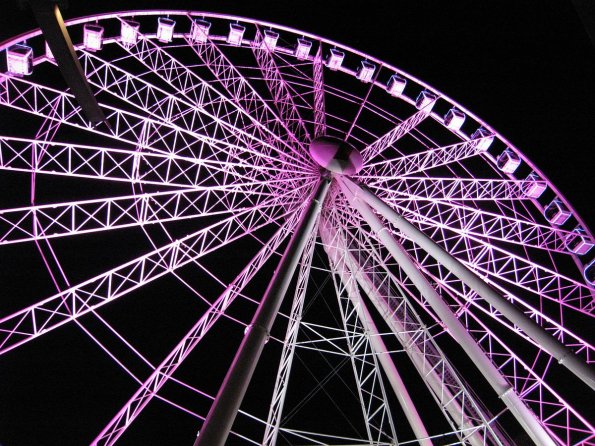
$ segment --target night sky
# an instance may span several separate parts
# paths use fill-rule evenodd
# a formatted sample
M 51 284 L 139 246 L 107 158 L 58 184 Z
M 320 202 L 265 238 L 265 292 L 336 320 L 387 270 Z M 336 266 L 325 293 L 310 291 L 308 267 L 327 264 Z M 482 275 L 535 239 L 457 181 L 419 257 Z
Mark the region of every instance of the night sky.
M 192 9 L 233 14 L 291 26 L 345 44 L 396 66 L 443 92 L 487 122 L 525 154 L 568 199 L 589 227 L 595 227 L 593 131 L 595 118 L 595 50 L 570 1 L 549 0 L 545 1 L 374 1 L 359 2 L 313 1 L 265 1 L 243 2 L 221 1 L 72 1 L 62 13 L 65 19 L 109 11 L 143 9 Z M 48 341 L 33 342 L 8 354 L 6 363 L 0 357 L 0 446 L 63 445 L 86 444 L 121 405 L 121 397 L 135 391 L 134 383 L 103 370 L 105 359 L 95 346 L 69 328 Z M 157 296 L 166 289 L 176 293 L 181 288 L 169 277 L 145 300 L 133 299 L 125 306 L 105 311 L 124 332 L 134 336 L 156 336 L 160 338 L 150 355 L 157 361 L 164 356 L 193 320 L 192 301 L 176 296 L 177 309 L 165 308 Z M 47 297 L 47 285 L 28 280 L 27 268 L 43 268 L 39 259 L 27 259 L 27 252 L 14 247 L 0 253 L 0 294 L 2 314 L 20 306 L 19 295 Z M 177 412 L 161 402 L 149 406 L 146 420 L 160 419 L 162 424 L 148 421 L 122 444 L 190 444 L 189 427 L 198 427 L 198 421 L 188 416 L 179 426 Z M 0 42 L 36 26 L 29 11 L 20 9 L 15 0 L 8 0 L 0 14 Z M 96 243 L 88 238 L 80 242 L 92 253 L 116 265 L 120 261 L 117 250 L 110 252 L 97 245 L 109 242 L 116 247 L 118 240 L 116 235 Z M 223 349 L 232 349 L 242 332 L 230 330 L 229 339 L 223 340 Z M 84 377 L 97 367 L 103 386 L 91 384 Z M 67 261 L 73 268 L 88 255 L 81 249 Z M 104 269 L 103 260 L 97 265 L 91 265 L 79 275 L 98 273 Z M 143 317 L 128 319 L 117 315 L 121 312 L 143 312 Z M 13 176 L 6 180 L 0 176 L 0 189 L 14 187 Z M 63 410 L 69 416 L 53 417 L 53 411 Z M 69 360 L 74 365 L 66 375 L 63 367 Z M 142 252 L 147 247 L 140 244 L 129 249 Z M 205 385 L 215 393 L 218 382 Z M 18 263 L 12 263 L 11 255 L 21 256 Z M 186 313 L 179 323 L 172 319 Z M 249 305 L 236 311 L 252 311 Z M 192 373 L 187 367 L 180 375 Z M 208 403 L 198 402 L 196 410 Z

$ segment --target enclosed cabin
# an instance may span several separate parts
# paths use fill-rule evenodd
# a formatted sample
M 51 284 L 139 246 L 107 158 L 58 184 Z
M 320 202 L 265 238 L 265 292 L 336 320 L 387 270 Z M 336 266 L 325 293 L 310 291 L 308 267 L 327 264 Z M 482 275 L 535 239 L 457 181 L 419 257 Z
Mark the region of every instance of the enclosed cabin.
M 311 50 L 312 44 L 312 42 L 306 39 L 300 38 L 297 39 L 297 44 L 295 50 L 295 57 L 299 60 L 306 60 L 308 57 Z
M 539 198 L 547 188 L 547 183 L 543 180 L 534 172 L 529 174 L 525 180 L 522 187 L 523 194 L 527 197 L 532 198 Z
M 243 37 L 246 29 L 245 26 L 241 25 L 237 23 L 231 23 L 230 26 L 229 33 L 227 39 L 227 43 L 234 46 L 240 46 L 243 40 Z
M 456 131 L 460 130 L 462 126 L 465 121 L 466 115 L 462 112 L 454 108 L 452 108 L 445 114 L 444 119 L 444 123 L 446 127 L 452 130 Z
M 30 75 L 32 73 L 33 61 L 33 51 L 30 47 L 20 44 L 16 44 L 7 49 L 6 55 L 7 59 L 7 68 L 9 73 L 18 76 Z
M 585 266 L 583 271 L 583 275 L 587 283 L 593 286 L 595 286 L 595 259 L 592 260 L 592 261 Z
M 387 89 L 388 93 L 392 96 L 398 97 L 398 96 L 402 95 L 407 83 L 407 80 L 397 74 L 393 74 L 389 79 L 387 83 Z
M 579 255 L 583 255 L 589 252 L 592 247 L 593 247 L 593 243 L 588 238 L 585 230 L 578 225 L 566 238 L 566 245 L 568 250 L 573 253 Z
M 102 26 L 95 24 L 85 24 L 83 30 L 83 43 L 86 49 L 92 51 L 98 51 L 102 49 L 103 43 L 104 28 Z
M 137 43 L 140 26 L 140 23 L 132 20 L 122 20 L 121 24 L 120 35 L 120 40 L 123 45 L 128 46 L 134 45 Z
M 559 226 L 563 224 L 570 218 L 571 214 L 570 212 L 559 199 L 555 199 L 544 209 L 544 215 L 547 220 L 553 224 Z
M 418 96 L 415 103 L 417 109 L 421 110 L 423 109 L 429 113 L 432 109 L 438 97 L 433 93 L 424 89 Z
M 329 50 L 330 51 L 328 56 L 326 60 L 326 65 L 329 69 L 334 71 L 339 69 L 341 66 L 345 56 L 344 52 L 343 52 L 334 48 Z
M 174 28 L 176 23 L 174 20 L 168 18 L 160 17 L 158 20 L 158 25 L 157 32 L 156 36 L 159 41 L 163 43 L 168 43 L 172 41 L 174 32 Z
M 521 163 L 520 157 L 514 152 L 510 149 L 507 149 L 499 155 L 496 161 L 497 166 L 502 172 L 509 173 L 514 173 Z
M 365 60 L 361 62 L 361 65 L 357 72 L 356 76 L 361 82 L 368 83 L 372 81 L 376 67 L 377 66 L 368 61 Z
M 211 26 L 211 23 L 205 20 L 201 19 L 196 19 L 192 21 L 191 33 L 190 38 L 196 43 L 203 43 L 207 42 Z
M 279 37 L 279 33 L 272 30 L 265 30 L 262 39 L 260 47 L 267 50 L 272 51 L 274 50 L 277 44 Z
M 477 147 L 478 151 L 482 152 L 486 152 L 489 148 L 493 142 L 494 136 L 492 132 L 482 127 L 476 130 L 471 136 L 471 140 L 477 140 Z

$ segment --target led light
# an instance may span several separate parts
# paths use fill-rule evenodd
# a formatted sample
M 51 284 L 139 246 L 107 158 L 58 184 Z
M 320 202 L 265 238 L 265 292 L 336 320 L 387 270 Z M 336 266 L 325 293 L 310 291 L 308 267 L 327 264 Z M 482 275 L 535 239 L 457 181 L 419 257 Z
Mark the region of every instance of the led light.
M 244 33 L 245 31 L 245 27 L 239 24 L 231 23 L 230 28 L 229 34 L 227 40 L 228 43 L 235 46 L 240 46 L 242 42 Z
M 390 78 L 387 84 L 387 90 L 391 96 L 400 96 L 403 92 L 405 88 L 407 83 L 406 79 L 394 73 Z
M 484 128 L 480 128 L 474 132 L 471 136 L 471 140 L 481 139 L 477 146 L 477 149 L 482 152 L 486 152 L 491 145 L 494 139 L 494 135 L 488 130 Z
M 90 24 L 85 24 L 84 29 L 83 42 L 86 49 L 93 51 L 97 51 L 102 48 L 104 29 L 102 26 Z
M 140 25 L 138 22 L 130 20 L 123 20 L 121 23 L 121 43 L 125 45 L 133 45 L 137 42 Z
M 536 173 L 530 173 L 525 180 L 526 182 L 523 186 L 523 192 L 525 196 L 532 198 L 536 198 L 540 197 L 547 187 L 546 182 L 540 179 Z
M 444 117 L 444 123 L 446 127 L 452 130 L 460 130 L 465 120 L 466 115 L 458 110 L 453 108 L 448 111 Z
M 171 42 L 173 35 L 175 25 L 175 21 L 168 18 L 164 18 L 160 17 L 158 20 L 157 38 L 160 42 L 165 43 Z
M 499 155 L 496 161 L 498 168 L 502 171 L 506 173 L 513 173 L 518 167 L 521 163 L 520 157 L 510 149 L 507 149 Z
M 305 39 L 299 38 L 298 37 L 295 53 L 296 58 L 299 60 L 304 60 L 308 58 L 312 46 L 312 42 Z
M 578 255 L 584 255 L 590 251 L 594 244 L 587 238 L 586 232 L 582 227 L 577 226 L 572 233 L 568 234 L 565 241 L 568 249 L 571 252 Z
M 211 23 L 207 21 L 201 19 L 197 19 L 193 21 L 191 31 L 191 39 L 195 42 L 203 43 L 207 42 L 209 33 L 211 27 Z
M 32 48 L 20 44 L 16 44 L 7 50 L 7 68 L 10 73 L 21 76 L 24 75 L 28 75 L 32 73 L 32 68 L 33 52 Z
M 559 226 L 563 224 L 568 220 L 571 215 L 570 211 L 567 210 L 560 200 L 555 199 L 544 209 L 544 215 L 547 220 L 553 224 Z
M 373 77 L 376 67 L 375 65 L 365 60 L 361 62 L 361 66 L 358 71 L 356 76 L 361 82 L 367 83 L 371 81 Z
M 429 113 L 432 109 L 437 99 L 436 95 L 424 89 L 418 96 L 416 100 L 416 107 L 421 110 L 422 109 L 426 110 Z
M 269 49 L 267 50 L 272 51 L 275 49 L 279 36 L 280 35 L 276 32 L 271 30 L 265 30 L 264 32 L 264 36 L 261 43 L 261 48 L 264 49 Z
M 336 49 L 331 49 L 328 57 L 326 63 L 328 68 L 332 70 L 337 70 L 341 65 L 343 61 L 345 55 L 343 52 Z

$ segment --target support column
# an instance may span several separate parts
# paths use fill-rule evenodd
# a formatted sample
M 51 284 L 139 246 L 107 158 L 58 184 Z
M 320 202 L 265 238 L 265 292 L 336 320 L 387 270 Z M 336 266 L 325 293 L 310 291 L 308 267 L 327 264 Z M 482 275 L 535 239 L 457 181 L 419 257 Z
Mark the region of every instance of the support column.
M 356 288 L 354 272 L 350 270 L 342 256 L 348 254 L 339 252 L 331 243 L 325 243 L 325 249 L 346 289 L 350 300 L 364 329 L 367 333 L 370 345 L 387 376 L 388 380 L 418 441 L 421 446 L 433 446 L 423 422 L 393 361 L 365 303 Z M 321 224 L 321 235 L 323 239 L 328 238 L 332 240 L 330 233 L 325 238 Z
M 535 342 L 591 388 L 595 391 L 595 371 L 542 327 L 529 317 L 513 304 L 494 290 L 472 271 L 451 255 L 421 231 L 368 190 L 360 187 L 349 179 L 345 179 L 345 183 L 353 190 L 355 195 L 365 201 L 434 258 L 525 333 Z
M 535 415 L 525 404 L 507 381 L 499 372 L 484 352 L 474 340 L 415 264 L 407 252 L 385 227 L 379 218 L 363 200 L 355 195 L 356 191 L 361 190 L 357 185 L 341 176 L 337 178 L 343 192 L 352 206 L 359 212 L 413 283 L 445 325 L 452 337 L 456 340 L 499 396 L 536 445 L 548 445 L 555 446 L 554 442 L 545 430 Z
M 242 342 L 196 440 L 193 446 L 223 446 L 228 436 L 265 344 L 268 340 L 269 332 L 279 309 L 305 245 L 312 230 L 331 182 L 326 179 L 322 179 L 313 198 L 309 204 L 288 245 L 251 323 L 247 328 L 244 338 Z

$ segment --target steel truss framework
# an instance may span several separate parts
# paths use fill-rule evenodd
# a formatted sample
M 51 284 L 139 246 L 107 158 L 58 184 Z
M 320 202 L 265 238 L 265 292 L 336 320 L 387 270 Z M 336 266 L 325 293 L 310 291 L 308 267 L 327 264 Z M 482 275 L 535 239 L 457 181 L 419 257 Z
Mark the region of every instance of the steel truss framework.
M 537 444 L 586 445 L 595 441 L 595 431 L 578 394 L 593 391 L 592 363 L 595 357 L 588 331 L 595 310 L 594 289 L 581 274 L 592 255 L 573 252 L 571 241 L 579 235 L 587 248 L 594 237 L 564 197 L 524 155 L 479 118 L 423 82 L 379 60 L 326 39 L 278 25 L 208 13 L 151 11 L 103 15 L 68 22 L 73 33 L 92 23 L 106 29 L 100 51 L 74 42 L 83 70 L 106 117 L 106 123 L 90 126 L 73 96 L 56 85 L 57 68 L 38 31 L 1 45 L 4 54 L 24 41 L 34 49 L 32 75 L 22 76 L 3 68 L 0 74 L 0 105 L 5 120 L 0 129 L 0 167 L 11 191 L 0 206 L 0 248 L 14 254 L 15 268 L 26 268 L 35 286 L 15 282 L 0 315 L 0 360 L 11 362 L 37 343 L 52 351 L 68 337 L 88 337 L 109 362 L 84 379 L 118 393 L 95 420 L 79 441 L 102 445 L 137 443 L 154 419 L 146 413 L 162 404 L 173 407 L 189 444 L 201 427 L 241 338 L 291 236 L 300 225 L 322 174 L 307 152 L 311 139 L 323 135 L 345 139 L 362 153 L 364 168 L 348 180 L 336 174 L 300 258 L 298 269 L 232 431 L 233 444 L 508 445 L 534 440 Z M 113 314 L 135 299 L 159 302 L 176 321 L 158 337 L 148 321 L 150 337 L 125 329 L 131 314 L 119 319 Z M 404 219 L 453 259 L 450 264 L 428 253 L 415 232 L 405 232 L 396 219 Z M 489 300 L 457 272 L 454 264 L 470 272 L 502 300 Z M 543 215 L 553 198 L 572 214 L 559 226 Z M 176 22 L 172 39 L 156 36 L 157 19 L 167 15 Z M 522 163 L 512 174 L 501 169 L 505 149 Z M 132 41 L 116 32 L 134 19 L 141 29 Z M 450 125 L 444 114 L 454 107 L 466 116 L 461 127 Z M 408 87 L 396 94 L 387 82 L 395 73 Z M 353 60 L 373 65 L 375 75 L 365 79 Z M 330 49 L 348 54 L 344 64 L 330 65 Z M 99 240 L 84 263 L 79 258 L 91 239 Z M 512 320 L 505 307 L 511 304 L 520 320 Z M 539 340 L 546 337 L 555 350 L 550 352 Z M 583 361 L 574 369 L 566 354 Z M 433 98 L 429 103 L 417 100 L 421 92 Z M 145 318 L 143 311 L 133 310 L 134 317 Z M 240 37 L 229 34 L 232 23 Z M 76 366 L 65 360 L 64 371 Z

